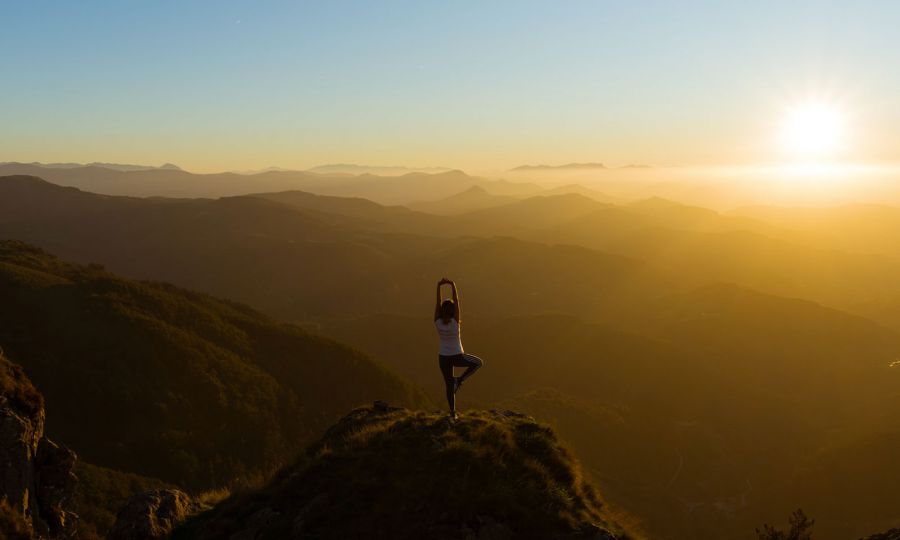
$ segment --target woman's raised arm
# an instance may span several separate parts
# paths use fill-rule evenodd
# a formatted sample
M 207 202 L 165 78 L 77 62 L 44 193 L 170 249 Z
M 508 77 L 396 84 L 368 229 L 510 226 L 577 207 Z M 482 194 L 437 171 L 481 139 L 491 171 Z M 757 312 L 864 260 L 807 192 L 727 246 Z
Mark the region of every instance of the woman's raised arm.
M 460 307 L 458 293 L 456 284 L 453 280 L 448 280 L 451 286 L 452 290 L 452 297 L 455 307 L 456 312 L 455 317 L 457 322 L 461 322 L 460 315 Z
M 442 302 L 441 293 L 441 287 L 446 280 L 442 279 L 437 283 L 436 296 L 436 300 L 434 312 L 434 319 L 435 321 L 439 319 L 441 315 L 440 316 L 441 300 Z

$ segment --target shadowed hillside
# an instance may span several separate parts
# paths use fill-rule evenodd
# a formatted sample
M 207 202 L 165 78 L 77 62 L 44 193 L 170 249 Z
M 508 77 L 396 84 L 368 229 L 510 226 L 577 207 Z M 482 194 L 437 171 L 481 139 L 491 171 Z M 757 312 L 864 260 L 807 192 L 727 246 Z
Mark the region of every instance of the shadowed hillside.
M 24 244 L 0 241 L 0 292 L 4 305 L 0 313 L 0 344 L 10 357 L 20 363 L 47 399 L 49 433 L 71 445 L 87 462 L 196 487 L 225 483 L 240 476 L 278 466 L 303 443 L 318 434 L 347 408 L 380 396 L 415 405 L 425 402 L 417 390 L 359 352 L 291 326 L 279 324 L 246 307 L 160 283 L 139 283 L 118 278 L 100 268 L 71 265 Z
M 257 492 L 237 496 L 185 525 L 174 538 L 226 539 L 234 537 L 343 539 L 347 538 L 396 539 L 443 538 L 542 539 L 631 539 L 611 517 L 595 488 L 584 480 L 574 457 L 557 439 L 552 430 L 522 415 L 506 411 L 476 411 L 463 414 L 457 422 L 440 415 L 375 405 L 351 412 L 333 427 L 292 466 L 279 473 L 268 486 Z

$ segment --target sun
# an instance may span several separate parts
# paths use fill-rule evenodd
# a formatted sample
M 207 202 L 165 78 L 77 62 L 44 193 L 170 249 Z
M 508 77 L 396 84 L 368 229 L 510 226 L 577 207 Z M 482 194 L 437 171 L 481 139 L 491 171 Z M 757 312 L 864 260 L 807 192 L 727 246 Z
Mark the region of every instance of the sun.
M 780 132 L 780 143 L 783 150 L 792 157 L 804 159 L 825 159 L 834 158 L 841 149 L 845 141 L 845 129 L 843 115 L 838 107 L 826 103 L 812 102 L 796 106 L 788 110 L 783 119 Z

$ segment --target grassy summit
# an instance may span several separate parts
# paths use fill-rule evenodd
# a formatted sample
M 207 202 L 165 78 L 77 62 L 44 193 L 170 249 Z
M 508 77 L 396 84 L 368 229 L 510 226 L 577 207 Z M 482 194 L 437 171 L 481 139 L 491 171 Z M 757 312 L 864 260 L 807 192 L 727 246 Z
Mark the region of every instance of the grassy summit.
M 630 538 L 610 519 L 595 489 L 582 478 L 578 463 L 550 429 L 521 414 L 504 411 L 471 411 L 452 422 L 443 414 L 375 406 L 356 409 L 337 423 L 292 466 L 281 471 L 266 487 L 256 492 L 236 496 L 184 525 L 175 538 L 229 538 L 238 533 L 257 538 L 305 538 L 328 539 L 361 538 Z

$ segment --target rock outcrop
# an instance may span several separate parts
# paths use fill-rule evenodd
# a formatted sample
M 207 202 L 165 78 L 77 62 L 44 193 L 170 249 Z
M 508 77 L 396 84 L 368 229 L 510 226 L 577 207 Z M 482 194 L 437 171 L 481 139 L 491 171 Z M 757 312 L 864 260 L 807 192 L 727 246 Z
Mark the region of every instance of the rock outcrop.
M 20 512 L 39 538 L 66 538 L 72 533 L 75 514 L 71 511 L 72 501 L 77 480 L 73 472 L 76 456 L 71 450 L 56 444 L 44 437 L 45 414 L 43 399 L 24 374 L 20 366 L 12 363 L 0 354 L 0 498 L 5 498 L 14 511 Z
M 116 521 L 107 536 L 107 540 L 162 540 L 168 537 L 174 528 L 181 524 L 184 520 L 197 510 L 197 504 L 184 492 L 174 489 L 155 490 L 137 494 L 131 497 L 118 513 Z

